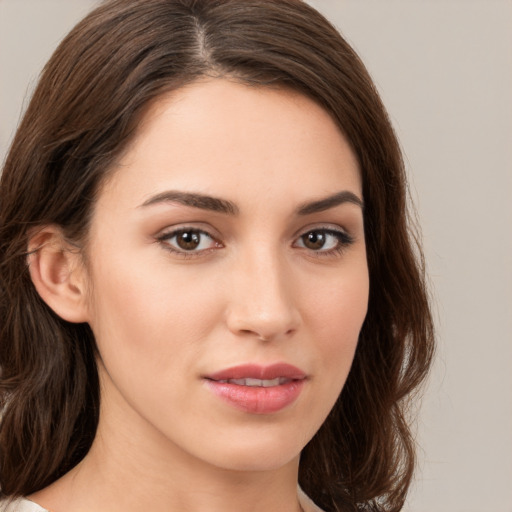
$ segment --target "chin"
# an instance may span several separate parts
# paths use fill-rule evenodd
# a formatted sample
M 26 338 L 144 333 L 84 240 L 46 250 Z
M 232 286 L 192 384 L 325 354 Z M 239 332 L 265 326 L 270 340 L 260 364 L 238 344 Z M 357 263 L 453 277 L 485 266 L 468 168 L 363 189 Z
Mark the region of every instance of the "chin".
M 269 429 L 263 436 L 261 431 L 255 435 L 239 436 L 232 436 L 230 443 L 217 443 L 214 451 L 209 454 L 210 463 L 227 470 L 238 471 L 274 471 L 290 464 L 298 464 L 301 450 L 310 439 L 302 435 L 297 431 L 283 435 Z

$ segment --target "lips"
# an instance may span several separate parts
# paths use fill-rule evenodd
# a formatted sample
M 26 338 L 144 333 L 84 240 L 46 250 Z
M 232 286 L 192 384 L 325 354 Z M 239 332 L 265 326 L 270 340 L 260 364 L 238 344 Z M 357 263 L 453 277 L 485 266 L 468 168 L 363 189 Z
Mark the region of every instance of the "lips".
M 297 367 L 284 363 L 278 363 L 270 366 L 250 365 L 243 365 L 230 368 L 205 376 L 207 386 L 214 394 L 228 404 L 242 411 L 255 414 L 268 414 L 275 413 L 291 405 L 299 396 L 306 380 L 306 374 Z
M 209 379 L 218 381 L 220 380 L 243 379 L 250 379 L 271 380 L 279 378 L 283 378 L 291 380 L 301 380 L 305 378 L 306 374 L 298 368 L 292 365 L 285 363 L 277 363 L 269 366 L 264 366 L 253 364 L 242 365 L 222 370 L 207 376 Z

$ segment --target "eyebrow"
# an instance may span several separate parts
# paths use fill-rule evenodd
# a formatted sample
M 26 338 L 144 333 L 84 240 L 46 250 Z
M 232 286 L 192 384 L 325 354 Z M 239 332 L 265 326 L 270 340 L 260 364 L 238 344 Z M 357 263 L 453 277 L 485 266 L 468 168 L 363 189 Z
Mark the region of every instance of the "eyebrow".
M 364 209 L 364 205 L 363 200 L 353 193 L 349 191 L 341 191 L 325 198 L 302 204 L 297 210 L 298 215 L 308 215 L 324 211 L 345 203 L 352 203 Z
M 196 193 L 190 193 L 178 191 L 166 191 L 150 198 L 140 206 L 144 207 L 160 203 L 174 202 L 188 206 L 205 210 L 218 212 L 232 215 L 236 215 L 240 212 L 238 208 L 233 202 L 226 200 L 205 195 Z
M 140 207 L 146 207 L 160 203 L 175 202 L 183 205 L 205 210 L 218 212 L 231 215 L 238 215 L 240 210 L 237 205 L 231 201 L 197 193 L 192 193 L 177 191 L 165 191 L 149 198 Z M 298 215 L 303 216 L 328 210 L 345 203 L 352 203 L 364 209 L 364 203 L 358 196 L 349 191 L 341 191 L 330 196 L 320 199 L 305 203 L 299 206 L 296 211 Z

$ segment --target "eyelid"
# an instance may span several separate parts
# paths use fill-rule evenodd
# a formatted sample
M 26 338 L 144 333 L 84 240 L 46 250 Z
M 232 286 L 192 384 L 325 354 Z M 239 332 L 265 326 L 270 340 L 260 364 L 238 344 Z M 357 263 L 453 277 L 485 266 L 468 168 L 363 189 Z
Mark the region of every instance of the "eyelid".
M 356 238 L 350 234 L 350 230 L 343 227 L 338 224 L 326 223 L 320 223 L 322 222 L 308 225 L 296 231 L 292 238 L 296 239 L 310 232 L 315 231 L 322 231 L 334 233 L 339 233 L 351 238 Z
M 221 234 L 209 223 L 198 221 L 192 221 L 186 222 L 187 221 L 167 225 L 163 228 L 158 230 L 153 236 L 154 239 L 160 239 L 167 238 L 171 235 L 185 231 L 191 231 L 203 233 L 218 241 L 220 240 Z

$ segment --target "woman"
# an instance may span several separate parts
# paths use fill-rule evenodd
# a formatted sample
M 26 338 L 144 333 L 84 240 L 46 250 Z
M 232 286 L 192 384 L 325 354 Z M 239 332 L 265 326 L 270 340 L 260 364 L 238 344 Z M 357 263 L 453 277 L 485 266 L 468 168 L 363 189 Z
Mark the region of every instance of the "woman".
M 406 419 L 408 400 L 428 371 L 433 349 L 432 328 L 423 275 L 406 216 L 405 178 L 398 143 L 370 78 L 351 48 L 322 16 L 299 0 L 115 0 L 105 2 L 74 28 L 48 62 L 6 160 L 0 186 L 1 399 L 0 478 L 4 510 L 100 511 L 163 510 L 312 511 L 401 510 L 414 468 L 414 445 Z

